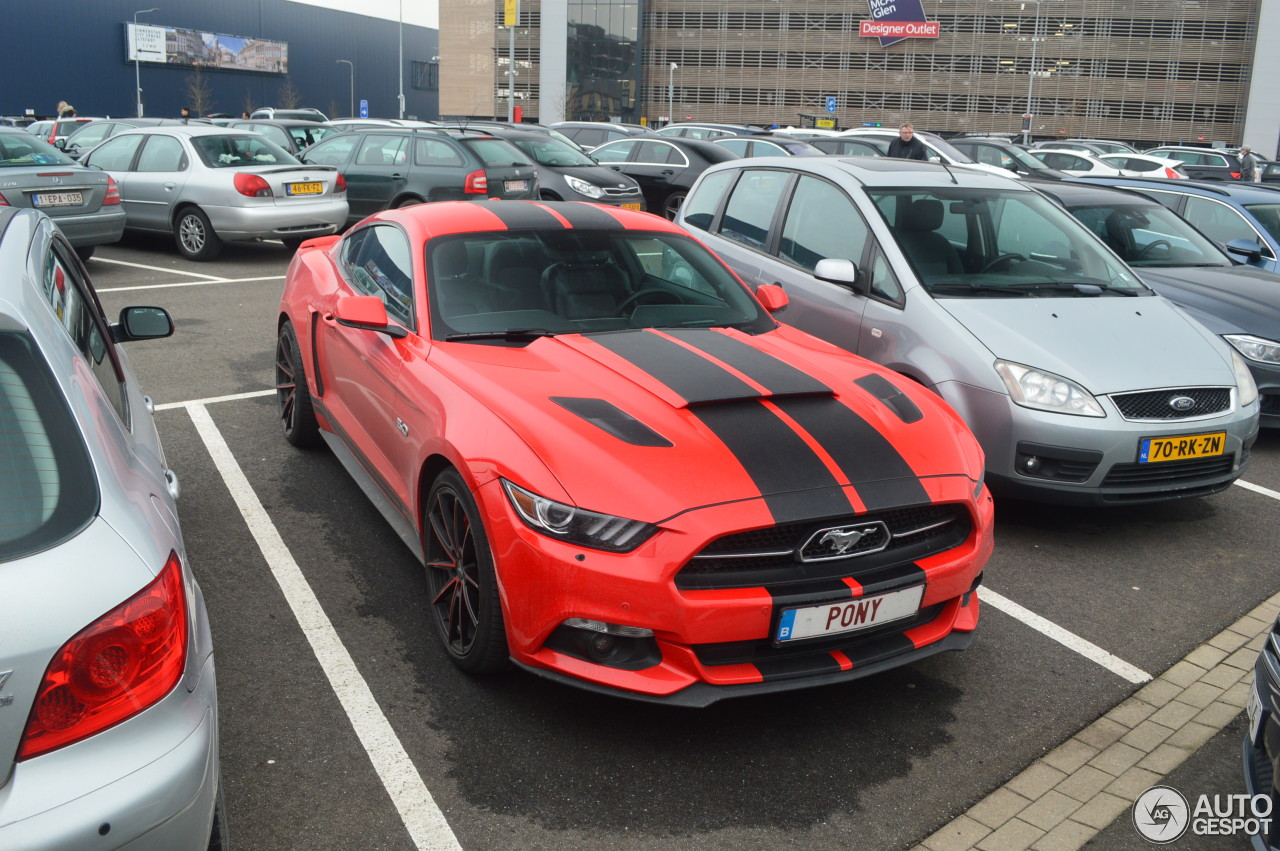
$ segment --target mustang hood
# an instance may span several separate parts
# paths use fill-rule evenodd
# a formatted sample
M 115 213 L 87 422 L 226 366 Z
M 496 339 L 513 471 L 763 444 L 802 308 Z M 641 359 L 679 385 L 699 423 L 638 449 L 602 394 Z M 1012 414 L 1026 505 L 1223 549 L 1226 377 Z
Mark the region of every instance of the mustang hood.
M 1236 383 L 1225 344 L 1212 338 L 1163 297 L 1102 297 L 995 299 L 937 299 L 937 303 L 964 325 L 995 357 L 1052 372 L 1077 381 L 1092 393 L 1101 394 L 1157 388 L 1205 385 L 1232 386 Z
M 930 502 L 921 475 L 977 475 L 982 463 L 974 442 L 955 414 L 922 389 L 901 387 L 875 366 L 799 334 L 776 332 L 752 337 L 735 331 L 673 329 L 627 331 L 542 338 L 522 347 L 451 343 L 432 355 L 432 363 L 453 377 L 533 449 L 577 506 L 655 522 L 697 507 L 764 498 L 776 522 L 848 514 L 855 510 Z

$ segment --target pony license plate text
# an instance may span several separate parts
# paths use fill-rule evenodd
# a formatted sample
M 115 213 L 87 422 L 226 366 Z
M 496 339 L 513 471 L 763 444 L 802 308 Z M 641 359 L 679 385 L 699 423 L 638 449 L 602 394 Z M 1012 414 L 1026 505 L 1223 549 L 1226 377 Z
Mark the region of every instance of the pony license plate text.
M 780 643 L 795 640 L 858 631 L 915 615 L 919 609 L 925 587 L 920 585 L 877 596 L 784 610 L 774 639 Z

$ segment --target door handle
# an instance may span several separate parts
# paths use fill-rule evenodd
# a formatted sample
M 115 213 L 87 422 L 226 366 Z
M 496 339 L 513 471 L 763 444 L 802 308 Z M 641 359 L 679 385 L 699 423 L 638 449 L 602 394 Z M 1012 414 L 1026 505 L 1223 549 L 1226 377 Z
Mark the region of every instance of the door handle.
M 397 173 L 392 173 L 391 178 L 395 180 L 400 180 L 404 179 L 402 174 Z
M 164 187 L 166 191 L 171 191 L 176 187 L 176 183 L 164 183 Z
M 660 173 L 665 176 L 669 176 L 674 174 L 676 172 L 673 170 L 664 170 L 660 172 Z

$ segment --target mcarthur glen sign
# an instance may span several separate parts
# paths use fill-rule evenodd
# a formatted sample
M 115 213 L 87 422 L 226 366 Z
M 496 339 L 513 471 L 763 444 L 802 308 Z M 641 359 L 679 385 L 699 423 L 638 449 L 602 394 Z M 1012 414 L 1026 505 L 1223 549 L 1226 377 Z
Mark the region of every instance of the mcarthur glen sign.
M 860 37 L 878 37 L 882 48 L 907 38 L 939 38 L 939 24 L 927 20 L 921 0 L 867 0 L 872 20 L 864 20 L 860 22 Z

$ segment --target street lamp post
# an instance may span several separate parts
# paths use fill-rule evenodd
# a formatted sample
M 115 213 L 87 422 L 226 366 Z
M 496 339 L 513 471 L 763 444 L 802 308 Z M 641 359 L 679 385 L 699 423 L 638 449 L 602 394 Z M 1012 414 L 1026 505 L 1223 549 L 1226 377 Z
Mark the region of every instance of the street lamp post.
M 399 84 L 398 93 L 399 119 L 404 119 L 405 111 L 405 98 L 403 84 L 403 70 L 404 66 L 403 55 L 403 0 L 400 0 L 399 7 Z
M 136 117 L 143 117 L 143 111 L 141 95 L 139 59 L 137 31 L 137 21 L 138 15 L 158 11 L 158 7 L 150 9 L 135 11 L 133 18 L 133 31 L 132 31 L 135 66 L 135 85 Z
M 334 64 L 340 64 L 344 63 L 349 65 L 350 71 L 350 117 L 356 118 L 354 104 L 354 64 L 351 60 L 339 59 Z
M 1023 131 L 1023 145 L 1029 144 L 1029 140 L 1031 128 L 1032 104 L 1034 86 L 1037 51 L 1037 44 L 1040 27 L 1040 9 L 1042 0 L 1025 0 L 1035 4 L 1035 15 L 1032 36 L 1032 48 L 1029 73 L 1027 100 Z
M 672 60 L 669 65 L 668 107 L 668 123 L 674 122 L 673 103 L 673 91 L 674 71 L 678 69 L 678 64 Z

